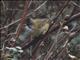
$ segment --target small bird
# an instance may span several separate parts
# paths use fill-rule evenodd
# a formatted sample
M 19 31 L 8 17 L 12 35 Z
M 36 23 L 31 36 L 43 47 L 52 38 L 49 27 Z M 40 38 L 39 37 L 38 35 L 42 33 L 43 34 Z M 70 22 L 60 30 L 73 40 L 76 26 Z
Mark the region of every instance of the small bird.
M 45 18 L 41 19 L 39 18 L 35 18 L 37 19 L 31 19 L 33 24 L 33 31 L 34 29 L 33 35 L 36 36 L 37 35 L 38 36 L 40 34 L 45 34 L 47 31 L 49 27 L 49 19 Z
M 49 27 L 49 19 L 48 18 L 44 18 L 40 19 L 41 18 L 37 18 L 33 19 L 30 19 L 32 24 L 31 27 L 28 27 L 28 25 L 26 26 L 25 27 L 24 31 L 22 33 L 19 37 L 20 40 L 17 41 L 20 41 L 22 43 L 23 40 L 24 42 L 26 38 L 27 39 L 31 34 L 31 38 L 33 39 L 30 43 L 30 44 L 25 47 L 27 47 L 31 46 L 32 44 L 34 47 L 34 43 L 35 44 L 39 41 L 37 40 L 40 36 L 41 38 L 47 31 Z M 24 47 L 23 47 L 24 50 L 26 48 Z M 21 43 L 16 43 L 19 44 Z M 26 41 L 27 41 L 27 40 L 26 39 Z

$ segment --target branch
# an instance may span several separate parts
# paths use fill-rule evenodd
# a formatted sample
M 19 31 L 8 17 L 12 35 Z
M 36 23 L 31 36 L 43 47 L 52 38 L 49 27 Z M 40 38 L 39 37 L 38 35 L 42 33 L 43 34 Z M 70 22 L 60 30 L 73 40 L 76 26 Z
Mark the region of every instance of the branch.
M 80 6 L 73 1 L 71 1 L 72 4 L 77 7 L 80 8 Z
M 80 18 L 80 12 L 70 17 L 69 21 L 71 21 L 77 18 Z
M 39 10 L 41 7 L 47 3 L 47 1 L 46 1 L 39 6 L 33 11 L 26 15 L 26 17 L 30 16 L 31 15 L 35 12 Z M 9 24 L 5 26 L 0 28 L 0 30 L 5 29 L 3 28 L 7 28 L 12 25 L 20 21 L 22 19 L 17 19 L 19 20 L 16 20 Z
M 77 20 L 77 18 L 80 18 L 80 12 L 78 13 L 74 15 L 73 15 L 66 20 L 66 23 L 63 24 L 65 25 L 72 21 Z
M 26 0 L 24 8 L 24 11 L 21 17 L 20 24 L 16 34 L 16 38 L 18 38 L 20 33 L 23 29 L 22 30 L 23 26 L 24 28 L 25 18 L 28 12 L 28 6 L 29 2 Z
M 66 8 L 69 3 L 69 0 L 66 2 L 65 3 L 61 10 L 58 12 L 56 17 L 55 18 L 51 18 L 52 21 L 50 22 L 54 21 L 54 23 L 51 23 L 47 32 L 49 32 L 50 31 L 52 26 L 54 25 L 55 21 L 57 21 L 58 17 L 62 14 L 63 10 Z

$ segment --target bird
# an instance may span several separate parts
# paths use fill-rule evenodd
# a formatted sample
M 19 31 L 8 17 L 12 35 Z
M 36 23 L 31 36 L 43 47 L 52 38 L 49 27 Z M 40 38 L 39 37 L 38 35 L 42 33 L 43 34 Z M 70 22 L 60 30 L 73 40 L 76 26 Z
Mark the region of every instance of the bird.
M 38 35 L 37 36 L 40 34 L 45 34 L 47 31 L 49 27 L 49 19 L 47 18 L 39 19 L 41 18 L 37 18 L 35 19 L 31 19 L 32 21 L 32 27 L 34 31 L 33 34 L 34 36 Z

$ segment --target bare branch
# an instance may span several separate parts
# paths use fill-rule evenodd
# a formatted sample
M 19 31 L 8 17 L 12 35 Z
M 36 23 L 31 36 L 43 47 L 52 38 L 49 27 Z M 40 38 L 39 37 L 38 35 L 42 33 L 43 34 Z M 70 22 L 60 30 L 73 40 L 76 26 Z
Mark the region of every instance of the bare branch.
M 80 6 L 73 1 L 71 1 L 72 4 L 77 7 L 80 8 Z
M 31 12 L 25 16 L 27 17 L 31 15 L 42 7 L 43 5 L 47 3 L 47 1 L 46 1 L 39 6 L 32 12 Z M 7 28 L 12 25 L 20 21 L 22 19 L 17 19 L 19 20 L 16 20 L 9 24 L 5 26 L 0 28 L 0 30 L 1 30 L 5 28 Z

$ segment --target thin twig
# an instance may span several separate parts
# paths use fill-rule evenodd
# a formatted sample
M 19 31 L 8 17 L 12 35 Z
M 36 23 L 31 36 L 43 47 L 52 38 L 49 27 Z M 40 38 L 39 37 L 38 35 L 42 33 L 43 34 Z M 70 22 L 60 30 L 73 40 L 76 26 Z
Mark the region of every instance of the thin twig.
M 70 17 L 69 21 L 71 21 L 77 18 L 80 18 L 80 12 Z
M 63 24 L 65 25 L 71 22 L 72 21 L 76 20 L 76 18 L 80 18 L 80 11 L 79 13 L 73 15 L 68 19 L 66 20 L 67 22 Z
M 30 2 L 28 6 L 28 9 L 30 7 L 32 2 L 34 1 L 30 0 Z
M 80 8 L 80 6 L 73 1 L 71 1 L 72 4 L 77 7 Z
M 3 0 L 1 0 L 1 1 L 3 5 L 5 11 L 6 6 Z

